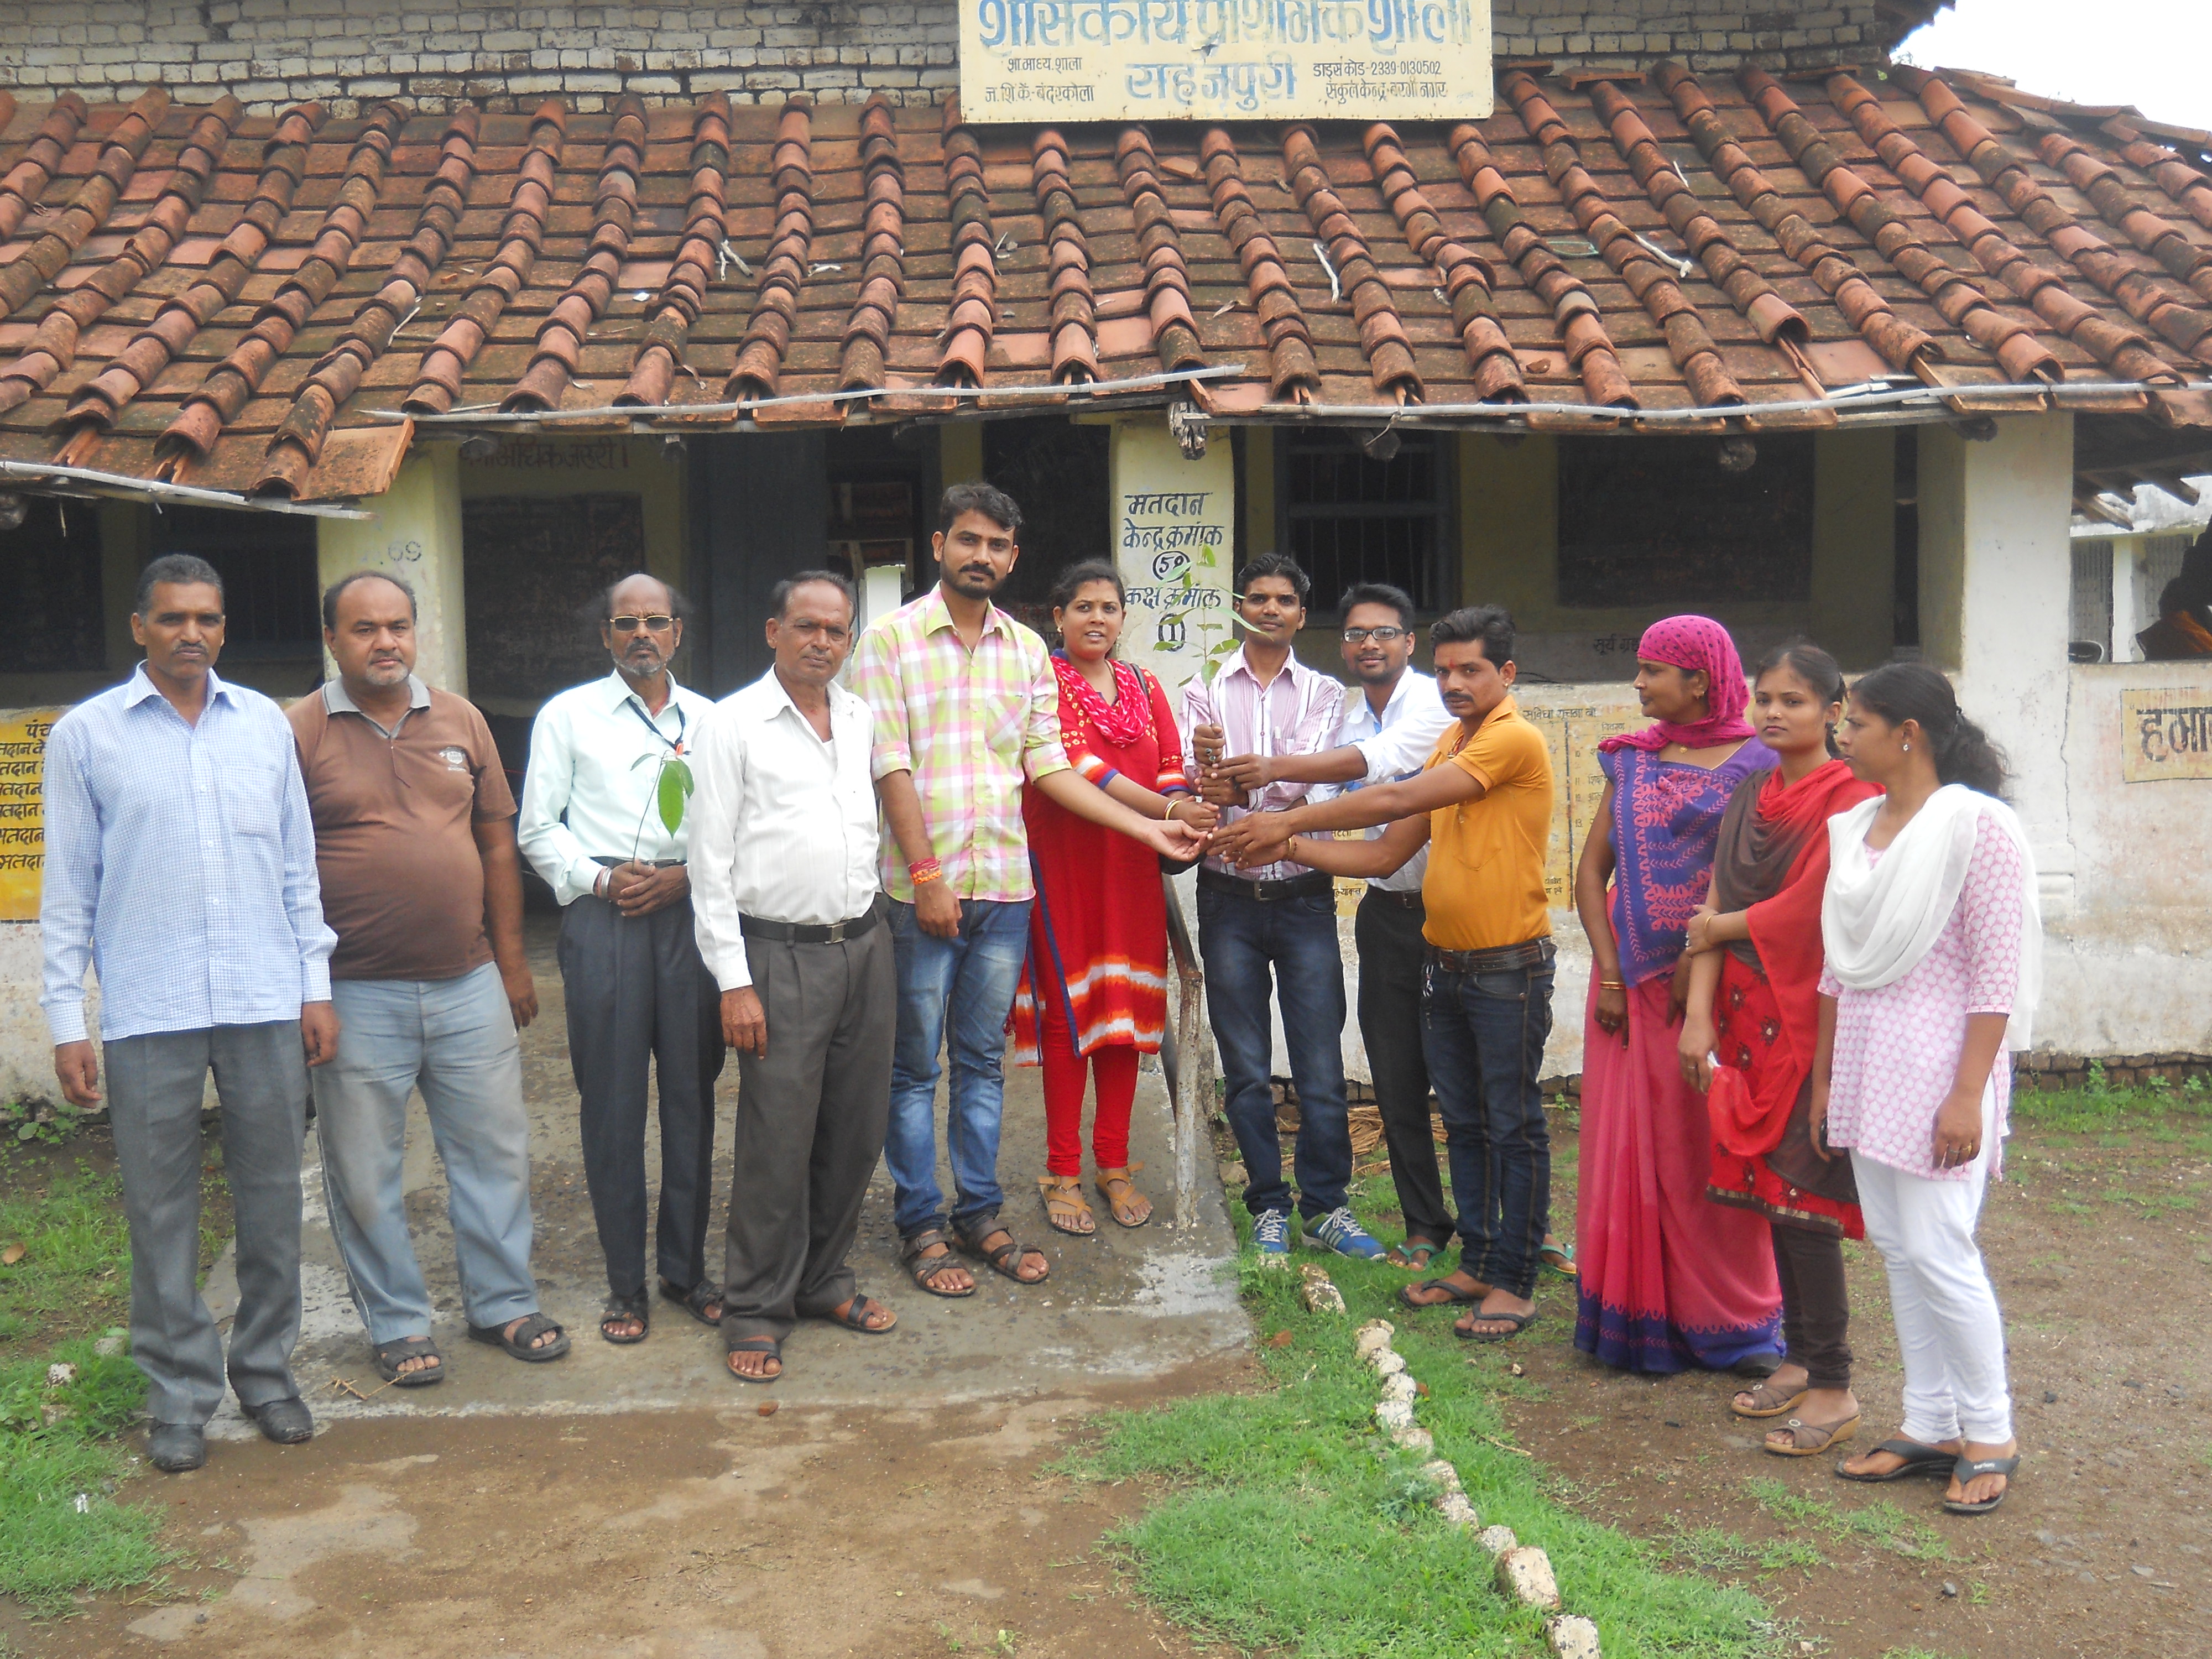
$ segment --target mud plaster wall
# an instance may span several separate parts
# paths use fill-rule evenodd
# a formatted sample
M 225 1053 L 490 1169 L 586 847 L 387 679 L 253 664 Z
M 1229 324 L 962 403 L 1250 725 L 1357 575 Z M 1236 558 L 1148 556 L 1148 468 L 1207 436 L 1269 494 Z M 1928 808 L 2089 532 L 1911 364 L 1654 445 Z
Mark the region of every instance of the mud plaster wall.
M 127 99 L 156 81 L 174 90 L 227 88 L 258 112 L 309 98 L 349 115 L 364 101 L 398 96 L 434 109 L 465 100 L 508 109 L 555 94 L 588 111 L 627 93 L 659 102 L 725 89 L 740 102 L 776 102 L 803 91 L 824 102 L 857 101 L 879 89 L 896 103 L 938 103 L 957 87 L 957 12 L 948 0 L 900 4 L 858 0 L 758 4 L 469 5 L 444 9 L 365 0 L 12 0 L 0 5 L 0 79 L 21 88 L 67 88 Z M 1499 62 L 1544 58 L 1559 65 L 1632 65 L 1672 55 L 1708 70 L 1752 59 L 1773 68 L 1878 59 L 1889 37 L 1871 0 L 1794 5 L 1755 0 L 1492 0 L 1494 52 Z

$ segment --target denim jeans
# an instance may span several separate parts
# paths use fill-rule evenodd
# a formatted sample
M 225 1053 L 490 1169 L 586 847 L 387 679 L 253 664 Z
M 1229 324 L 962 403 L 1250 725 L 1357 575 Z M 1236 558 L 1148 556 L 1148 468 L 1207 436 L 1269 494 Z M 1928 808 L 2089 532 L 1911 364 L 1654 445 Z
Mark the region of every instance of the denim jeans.
M 943 1195 L 937 1181 L 934 1111 L 940 1049 L 949 1049 L 951 1068 L 945 1139 L 957 1199 L 950 1217 L 953 1227 L 971 1234 L 1000 1211 L 1003 1200 L 996 1173 L 1003 1108 L 1002 1059 L 1006 1041 L 1006 1029 L 1027 950 L 1030 902 L 962 901 L 960 930 L 949 940 L 923 933 L 912 904 L 891 902 L 890 908 L 899 998 L 885 1158 L 895 1183 L 895 1223 L 902 1239 L 943 1224 Z
M 1551 1024 L 1552 963 L 1473 975 L 1448 972 L 1431 958 L 1423 970 L 1422 1043 L 1444 1127 L 1462 1243 L 1461 1269 L 1478 1279 L 1524 1298 L 1534 1290 L 1540 1245 L 1549 1222 L 1550 1149 L 1538 1079 Z
M 1244 1201 L 1249 1212 L 1290 1209 L 1291 1188 L 1284 1180 L 1270 1078 L 1272 1043 L 1269 998 L 1278 996 L 1301 1119 L 1293 1159 L 1299 1212 L 1310 1218 L 1342 1206 L 1352 1165 L 1340 1044 L 1346 1006 L 1333 895 L 1262 901 L 1200 885 L 1197 898 L 1208 1012 L 1225 1078 L 1225 1113 L 1246 1166 Z
M 488 963 L 459 978 L 440 981 L 336 981 L 331 994 L 342 1029 L 338 1054 L 312 1074 L 331 1224 L 346 1265 L 356 1304 L 373 1345 L 430 1333 L 433 1307 L 410 1239 L 402 1179 L 407 1098 L 419 1086 L 448 1186 L 447 1202 L 466 1319 L 475 1326 L 501 1325 L 539 1310 L 530 1261 L 532 1234 L 527 1134 L 518 1039 L 498 968 Z

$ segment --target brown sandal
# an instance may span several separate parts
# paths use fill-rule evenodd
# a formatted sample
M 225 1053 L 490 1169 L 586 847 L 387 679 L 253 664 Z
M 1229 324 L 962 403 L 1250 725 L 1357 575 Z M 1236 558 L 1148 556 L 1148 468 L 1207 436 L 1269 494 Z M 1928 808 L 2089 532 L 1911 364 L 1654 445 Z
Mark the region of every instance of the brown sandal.
M 1796 1409 L 1808 1396 L 1809 1384 L 1786 1390 L 1764 1380 L 1748 1388 L 1738 1390 L 1731 1401 L 1730 1411 L 1740 1419 L 1759 1419 L 1784 1416 Z M 1749 1409 L 1735 1404 L 1735 1399 L 1748 1396 L 1754 1403 Z
M 1030 1287 L 1044 1283 L 1049 1277 L 1049 1262 L 1042 1251 L 1023 1245 L 1002 1223 L 992 1217 L 985 1225 L 971 1233 L 961 1233 L 959 1239 L 960 1248 L 988 1265 L 993 1270 L 1020 1285 Z M 1036 1255 L 1046 1262 L 1045 1271 L 1033 1279 L 1024 1277 L 1020 1271 L 1022 1261 L 1030 1255 Z M 1003 1234 L 1005 1242 L 994 1247 L 985 1243 L 994 1234 Z
M 932 1295 L 954 1299 L 974 1295 L 976 1287 L 971 1283 L 966 1289 L 943 1289 L 935 1282 L 938 1277 L 950 1269 L 967 1270 L 953 1256 L 948 1242 L 941 1231 L 932 1228 L 901 1242 L 900 1255 L 917 1286 Z M 946 1246 L 942 1255 L 929 1256 L 921 1254 L 933 1245 Z
M 1143 1226 L 1152 1218 L 1153 1206 L 1135 1188 L 1131 1176 L 1145 1166 L 1139 1162 L 1123 1168 L 1097 1170 L 1095 1183 L 1106 1200 L 1114 1219 L 1123 1227 L 1132 1229 Z
M 1038 1179 L 1048 1224 L 1055 1230 L 1072 1236 L 1088 1237 L 1095 1232 L 1095 1219 L 1080 1190 L 1078 1177 L 1048 1175 Z
M 1861 1416 L 1857 1413 L 1839 1422 L 1824 1425 L 1809 1424 L 1792 1416 L 1779 1428 L 1771 1431 L 1762 1443 L 1762 1449 L 1771 1455 L 1799 1457 L 1817 1455 L 1851 1438 L 1860 1425 Z M 1787 1436 L 1786 1442 L 1778 1443 L 1777 1436 Z

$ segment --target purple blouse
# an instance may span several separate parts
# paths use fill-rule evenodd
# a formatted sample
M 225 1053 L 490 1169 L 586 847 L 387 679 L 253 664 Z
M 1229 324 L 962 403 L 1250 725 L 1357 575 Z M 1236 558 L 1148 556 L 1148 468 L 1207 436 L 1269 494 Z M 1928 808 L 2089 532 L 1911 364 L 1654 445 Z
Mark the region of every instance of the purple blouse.
M 1629 746 L 1599 753 L 1600 764 L 1613 787 L 1613 830 L 1616 864 L 1612 914 L 1625 982 L 1631 987 L 1672 971 L 1685 946 L 1687 922 L 1705 896 L 1711 880 L 1719 827 L 1732 792 L 1745 776 L 1778 763 L 1774 753 L 1754 736 L 1724 763 L 1711 769 L 1658 759 L 1656 753 Z

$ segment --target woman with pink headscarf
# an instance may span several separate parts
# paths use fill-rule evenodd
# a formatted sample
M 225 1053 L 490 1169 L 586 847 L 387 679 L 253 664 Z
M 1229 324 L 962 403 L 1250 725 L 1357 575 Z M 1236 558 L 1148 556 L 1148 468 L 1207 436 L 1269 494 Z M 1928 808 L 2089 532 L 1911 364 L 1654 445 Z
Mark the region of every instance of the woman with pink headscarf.
M 1577 1218 L 1580 1291 L 1576 1345 L 1608 1364 L 1644 1372 L 1731 1369 L 1762 1376 L 1778 1363 L 1780 1292 L 1765 1225 L 1759 1216 L 1707 1200 L 1711 1139 L 1705 1101 L 1684 1080 L 1676 1048 L 1687 988 L 1686 927 L 1708 891 L 1721 820 L 1737 782 L 1778 761 L 1743 718 L 1749 695 L 1740 657 L 1726 629 L 1709 618 L 1683 615 L 1653 624 L 1638 644 L 1636 688 L 1650 726 L 1600 744 L 1607 787 L 1577 866 L 1575 897 L 1593 956 L 1583 1079 Z

